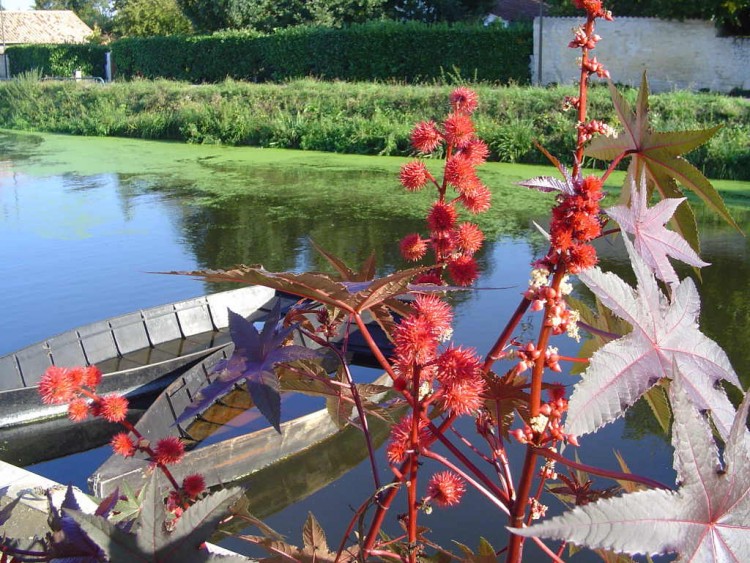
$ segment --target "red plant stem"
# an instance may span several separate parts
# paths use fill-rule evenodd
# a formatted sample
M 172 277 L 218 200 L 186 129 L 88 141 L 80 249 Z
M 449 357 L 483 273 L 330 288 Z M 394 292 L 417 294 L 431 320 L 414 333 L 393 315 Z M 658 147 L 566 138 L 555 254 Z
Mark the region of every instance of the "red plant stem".
M 602 185 L 606 181 L 610 174 L 615 170 L 617 166 L 624 157 L 630 155 L 629 150 L 619 155 L 612 161 L 607 169 L 602 176 L 601 179 Z
M 399 555 L 393 552 L 388 551 L 384 550 L 373 550 L 369 553 L 371 555 L 385 559 L 392 559 L 397 561 L 401 561 L 403 559 Z
M 421 368 L 414 362 L 411 386 L 413 405 L 412 421 L 410 437 L 410 457 L 411 461 L 408 474 L 407 495 L 408 510 L 407 515 L 407 526 L 409 553 L 409 563 L 417 563 L 417 516 L 418 512 L 417 491 L 420 445 L 420 429 L 423 406 L 419 398 L 420 388 Z
M 452 427 L 451 430 L 456 436 L 459 440 L 463 444 L 479 457 L 488 463 L 494 466 L 494 460 L 487 455 L 482 452 L 467 438 L 460 433 L 456 428 Z
M 464 471 L 458 467 L 446 458 L 429 450 L 426 450 L 421 453 L 426 457 L 433 459 L 441 463 L 458 474 L 506 514 L 511 515 L 507 505 L 500 500 L 494 493 L 490 491 L 475 480 Z
M 532 419 L 540 414 L 542 385 L 543 372 L 545 367 L 545 352 L 547 348 L 552 329 L 548 322 L 552 312 L 553 303 L 548 301 L 545 306 L 545 313 L 537 344 L 535 349 L 541 353 L 535 363 L 532 375 L 529 404 L 530 408 L 530 416 Z M 558 294 L 560 284 L 565 273 L 565 266 L 561 263 L 556 266 L 550 287 Z
M 125 429 L 127 431 L 135 435 L 139 442 L 138 448 L 154 460 L 155 457 L 155 451 L 149 446 L 139 444 L 144 441 L 144 437 L 126 418 L 119 422 Z M 160 463 L 156 464 L 176 491 L 180 491 L 180 487 L 170 470 L 164 465 Z M 80 388 L 81 394 L 86 396 L 96 402 L 101 402 L 101 397 L 95 393 L 87 390 L 84 388 Z
M 558 360 L 561 360 L 576 363 L 588 363 L 589 359 L 585 358 L 581 358 L 565 356 L 560 355 Z
M 522 476 L 519 486 L 516 499 L 514 503 L 510 523 L 511 527 L 516 528 L 522 528 L 525 513 L 533 478 L 537 455 L 531 447 L 527 447 Z M 520 563 L 521 559 L 523 542 L 523 537 L 511 533 L 508 548 L 507 563 Z
M 511 334 L 515 329 L 526 312 L 531 303 L 529 299 L 522 297 L 521 301 L 500 335 L 490 351 L 486 356 L 483 368 L 485 372 L 489 372 L 496 360 L 500 359 L 502 352 L 506 345 L 509 339 Z
M 578 121 L 579 125 L 585 123 L 587 114 L 587 84 L 590 73 L 587 69 L 587 62 L 589 58 L 589 50 L 586 46 L 582 46 L 582 55 L 581 70 L 579 84 Z M 583 159 L 584 145 L 582 138 L 582 132 L 579 127 L 572 174 L 573 178 L 577 178 L 580 173 Z M 588 14 L 586 22 L 584 26 L 584 33 L 588 38 L 593 34 L 595 18 Z
M 588 465 L 565 458 L 558 453 L 546 448 L 531 446 L 538 454 L 561 463 L 574 469 L 581 470 L 596 475 L 614 480 L 625 480 L 645 485 L 650 488 L 671 490 L 671 487 L 649 478 L 633 474 L 607 470 Z
M 551 302 L 547 302 L 543 321 L 536 347 L 540 354 L 534 365 L 531 382 L 529 405 L 530 419 L 533 420 L 540 415 L 542 384 L 545 364 L 545 353 L 552 330 L 548 320 L 550 318 L 553 306 Z M 534 476 L 537 456 L 530 445 L 526 453 L 517 495 L 513 508 L 510 525 L 517 528 L 522 526 Z M 508 563 L 515 563 L 520 562 L 522 551 L 523 537 L 513 534 L 510 538 L 508 555 L 507 559 Z M 565 273 L 565 267 L 560 263 L 555 269 L 550 287 L 558 293 L 560 284 Z
M 399 489 L 399 484 L 403 481 L 401 477 L 410 471 L 411 458 L 409 456 L 398 472 L 399 477 L 396 477 L 392 482 L 387 494 L 383 498 L 379 499 L 378 505 L 378 509 L 374 517 L 367 535 L 363 543 L 362 552 L 366 555 L 375 543 L 387 511 L 394 499 Z M 452 413 L 441 423 L 439 428 L 432 427 L 432 434 L 427 441 L 426 447 L 430 445 L 454 422 L 456 415 Z M 349 535 L 351 528 L 345 537 Z
M 393 485 L 388 491 L 385 496 L 379 499 L 377 510 L 361 548 L 363 555 L 365 558 L 374 545 L 379 533 L 386 514 L 396 496 L 400 488 L 401 478 L 397 477 L 392 482 Z M 402 466 L 401 476 L 410 470 L 411 460 L 410 456 Z
M 581 328 L 590 333 L 596 335 L 600 336 L 609 340 L 616 340 L 622 337 L 623 335 L 602 330 L 595 327 L 584 322 L 579 320 L 576 324 Z
M 437 437 L 446 448 L 478 479 L 499 499 L 509 508 L 511 504 L 507 493 L 501 489 L 494 483 L 480 470 L 449 440 L 430 422 L 429 428 Z
M 376 342 L 375 342 L 366 325 L 362 319 L 359 313 L 355 313 L 354 318 L 357 325 L 370 350 L 383 368 L 394 382 L 398 379 L 392 367 L 381 351 Z
M 380 479 L 376 461 L 375 460 L 375 454 L 369 429 L 366 413 L 363 407 L 359 392 L 354 382 L 348 365 L 344 362 L 342 363 L 347 380 L 355 405 L 368 451 L 375 488 L 376 490 L 380 488 Z
M 515 502 L 516 498 L 516 493 L 515 491 L 509 463 L 503 442 L 501 433 L 499 431 L 498 437 L 500 448 L 493 447 L 496 456 L 499 457 L 499 461 L 503 470 L 504 478 L 508 492 L 509 498 L 511 502 Z M 498 422 L 498 427 L 501 417 L 499 403 L 495 402 L 495 417 Z

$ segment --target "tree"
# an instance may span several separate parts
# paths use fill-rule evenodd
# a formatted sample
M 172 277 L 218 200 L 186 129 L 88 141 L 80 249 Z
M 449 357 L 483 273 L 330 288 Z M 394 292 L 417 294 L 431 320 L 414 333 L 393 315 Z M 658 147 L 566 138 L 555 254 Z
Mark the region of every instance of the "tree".
M 275 29 L 305 24 L 310 25 L 340 26 L 380 19 L 418 20 L 427 22 L 467 20 L 488 14 L 494 4 L 494 0 L 176 0 L 197 31 L 208 32 L 224 29 L 250 28 L 263 32 L 269 32 Z
M 388 4 L 391 18 L 403 20 L 414 20 L 432 23 L 432 22 L 445 21 L 449 22 L 470 20 L 486 16 L 496 4 L 495 0 L 390 0 Z
M 118 36 L 158 36 L 188 34 L 192 32 L 192 27 L 190 22 L 185 16 L 177 4 L 176 0 L 115 0 L 114 4 L 115 12 L 112 23 L 112 31 Z
M 70 10 L 74 12 L 88 25 L 93 28 L 107 29 L 111 20 L 110 0 L 35 0 L 34 5 L 34 9 L 39 10 Z

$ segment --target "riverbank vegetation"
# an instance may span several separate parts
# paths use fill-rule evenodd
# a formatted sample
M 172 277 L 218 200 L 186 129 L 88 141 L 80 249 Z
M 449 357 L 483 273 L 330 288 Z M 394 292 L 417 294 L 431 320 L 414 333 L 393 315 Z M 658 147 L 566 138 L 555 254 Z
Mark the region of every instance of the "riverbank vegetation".
M 32 74 L 0 85 L 0 126 L 11 129 L 84 135 L 176 140 L 192 143 L 288 148 L 342 153 L 403 156 L 411 154 L 409 124 L 423 118 L 440 116 L 451 86 L 329 82 L 307 79 L 278 83 L 256 84 L 228 80 L 219 84 L 198 86 L 172 81 L 135 81 L 101 85 L 67 82 L 41 82 Z M 576 143 L 571 132 L 576 118 L 574 112 L 560 112 L 560 100 L 575 93 L 572 88 L 475 85 L 482 101 L 475 118 L 478 135 L 490 146 L 490 160 L 516 163 L 549 164 L 533 144 L 536 140 L 553 153 L 570 155 Z M 700 129 L 723 123 L 723 128 L 706 144 L 688 154 L 686 158 L 711 178 L 750 180 L 750 100 L 714 94 L 679 91 L 652 95 L 651 100 L 651 119 L 662 130 Z M 605 87 L 594 87 L 590 93 L 591 106 L 604 122 L 617 123 L 609 93 Z M 625 91 L 625 95 L 634 100 L 636 91 Z

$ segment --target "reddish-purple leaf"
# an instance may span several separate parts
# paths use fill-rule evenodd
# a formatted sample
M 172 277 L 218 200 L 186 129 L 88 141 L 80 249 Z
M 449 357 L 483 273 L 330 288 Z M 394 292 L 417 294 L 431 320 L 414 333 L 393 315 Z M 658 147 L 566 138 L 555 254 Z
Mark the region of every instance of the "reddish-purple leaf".
M 637 292 L 613 273 L 604 273 L 597 267 L 580 274 L 580 278 L 607 308 L 634 327 L 630 334 L 606 344 L 593 355 L 588 368 L 575 388 L 570 400 L 566 427 L 567 431 L 577 435 L 589 433 L 621 416 L 645 392 L 663 378 L 679 379 L 698 409 L 711 411 L 716 426 L 722 436 L 727 436 L 733 419 L 734 408 L 717 382 L 723 380 L 741 388 L 739 380 L 723 350 L 699 331 L 697 321 L 700 309 L 700 299 L 693 281 L 689 278 L 674 286 L 670 301 L 662 294 L 653 275 L 640 257 L 635 252 L 628 238 L 623 237 L 638 281 Z M 673 366 L 677 367 L 680 373 L 673 373 Z
M 709 425 L 694 407 L 687 391 L 673 384 L 671 395 L 674 415 L 673 442 L 675 449 L 675 465 L 681 486 L 678 491 L 654 490 L 627 494 L 619 498 L 605 500 L 577 508 L 560 516 L 525 529 L 511 529 L 515 534 L 559 539 L 594 548 L 604 548 L 631 554 L 648 554 L 679 553 L 681 561 L 702 562 L 742 562 L 750 560 L 750 473 L 747 469 L 750 462 L 750 435 L 746 427 L 750 395 L 746 396 L 742 406 L 734 418 L 723 455 L 724 464 L 722 468 Z
M 206 409 L 218 399 L 232 390 L 236 385 L 245 383 L 255 405 L 263 415 L 276 430 L 280 431 L 280 412 L 281 404 L 278 378 L 274 371 L 275 364 L 304 359 L 313 359 L 319 357 L 319 352 L 299 345 L 285 345 L 286 340 L 294 329 L 294 325 L 284 328 L 279 326 L 280 314 L 280 301 L 276 305 L 265 322 L 262 332 L 258 332 L 253 324 L 234 312 L 229 311 L 229 327 L 231 336 L 235 346 L 232 356 L 228 359 L 217 364 L 215 371 L 221 373 L 214 381 L 201 390 L 194 401 L 183 412 L 178 418 L 177 423 L 181 422 Z
M 618 222 L 622 230 L 635 235 L 634 248 L 659 279 L 671 284 L 679 283 L 679 279 L 674 269 L 668 260 L 668 256 L 696 267 L 708 266 L 690 246 L 685 239 L 675 232 L 666 229 L 665 225 L 685 198 L 665 198 L 650 209 L 647 204 L 645 176 L 641 178 L 640 187 L 631 177 L 630 190 L 631 198 L 630 207 L 620 205 L 607 209 L 607 214 Z

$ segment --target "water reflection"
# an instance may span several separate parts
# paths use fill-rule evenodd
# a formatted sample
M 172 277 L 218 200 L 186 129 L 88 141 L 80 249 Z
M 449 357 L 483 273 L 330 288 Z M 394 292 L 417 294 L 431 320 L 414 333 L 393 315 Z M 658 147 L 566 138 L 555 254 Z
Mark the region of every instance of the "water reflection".
M 310 238 L 356 267 L 374 250 L 381 274 L 403 266 L 396 243 L 406 233 L 422 229 L 422 221 L 410 211 L 403 212 L 401 195 L 369 201 L 357 190 L 345 188 L 375 182 L 378 171 L 361 172 L 317 164 L 308 168 L 258 165 L 240 160 L 218 162 L 210 148 L 165 146 L 170 156 L 161 155 L 165 174 L 124 172 L 101 174 L 68 174 L 39 177 L 24 172 L 23 162 L 56 158 L 41 150 L 45 142 L 34 136 L 19 144 L 0 134 L 0 161 L 8 163 L 0 168 L 0 292 L 6 296 L 0 330 L 0 354 L 85 323 L 153 305 L 198 295 L 213 289 L 186 277 L 152 275 L 153 271 L 216 268 L 261 263 L 270 270 L 323 270 L 327 264 L 311 247 Z M 544 252 L 544 242 L 531 225 L 532 213 L 508 213 L 496 222 L 496 236 L 478 257 L 483 271 L 478 289 L 456 295 L 456 334 L 457 341 L 485 352 L 527 286 L 528 264 Z M 745 385 L 750 377 L 750 310 L 747 281 L 750 277 L 750 242 L 702 212 L 704 258 L 713 265 L 702 272 L 702 330 L 724 347 Z M 665 482 L 672 482 L 671 449 L 640 404 L 623 421 L 607 426 L 582 448 L 583 462 L 614 469 L 618 466 L 609 447 L 616 442 L 633 470 Z M 333 539 L 349 519 L 351 499 L 345 493 L 365 488 L 370 478 L 366 467 L 359 466 L 334 483 L 299 501 L 270 516 L 269 524 L 297 538 L 307 510 L 314 510 Z M 476 506 L 484 506 L 482 499 L 471 497 L 453 517 L 429 519 L 436 536 L 474 543 L 478 530 L 489 536 L 501 533 Z M 633 276 L 620 245 L 604 243 L 600 247 L 603 266 L 632 281 Z M 565 354 L 576 354 L 578 344 L 562 337 L 553 342 Z M 524 338 L 532 338 L 536 331 L 532 315 L 517 332 Z M 739 207 L 734 213 L 739 224 L 748 225 L 750 213 Z M 153 159 L 153 144 L 143 144 L 143 160 Z M 136 143 L 127 140 L 129 158 L 139 158 Z M 233 189 L 210 191 L 210 181 Z M 514 462 L 523 453 L 513 450 Z M 572 383 L 563 373 L 557 379 Z M 265 481 L 256 486 L 265 491 Z

